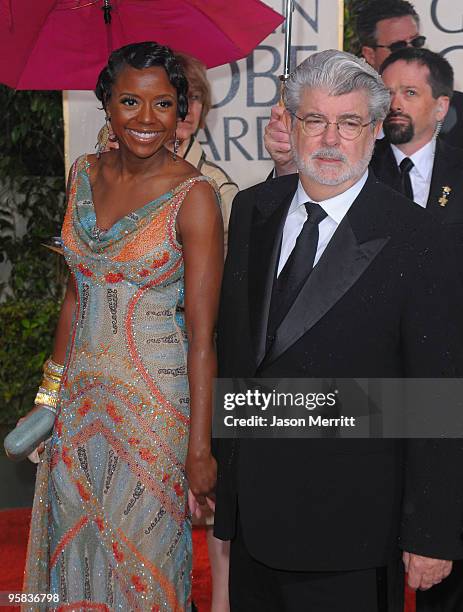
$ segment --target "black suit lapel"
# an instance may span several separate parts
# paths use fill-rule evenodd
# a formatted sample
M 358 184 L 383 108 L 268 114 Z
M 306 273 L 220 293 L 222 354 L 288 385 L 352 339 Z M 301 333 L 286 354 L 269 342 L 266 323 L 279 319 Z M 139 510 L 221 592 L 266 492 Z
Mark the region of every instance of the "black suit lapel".
M 436 144 L 436 148 L 429 194 L 426 207 L 440 222 L 445 222 L 449 210 L 455 206 L 456 195 L 453 190 L 455 185 L 459 184 L 463 170 L 461 162 L 461 152 L 451 147 L 438 138 Z M 400 173 L 391 147 L 386 138 L 376 142 L 374 154 L 370 165 L 376 177 L 397 191 L 401 192 Z M 445 196 L 444 187 L 450 187 L 451 191 L 446 197 L 446 202 L 440 199 Z
M 293 175 L 278 180 L 268 182 L 269 188 L 261 194 L 253 212 L 250 237 L 249 258 L 249 285 L 248 289 L 251 332 L 255 349 L 256 365 L 264 359 L 266 348 L 266 338 L 270 303 L 275 272 L 279 257 L 282 234 L 287 212 L 297 187 L 298 175 Z
M 390 238 L 377 235 L 364 240 L 360 232 L 354 231 L 353 225 L 360 229 L 357 219 L 362 223 L 361 216 L 369 214 L 368 207 L 374 206 L 374 193 L 371 188 L 375 179 L 371 177 L 337 229 L 320 259 L 297 298 L 278 328 L 275 339 L 261 367 L 265 366 L 276 359 L 309 330 L 332 308 L 353 285 L 365 271 Z
M 401 181 L 398 166 L 390 145 L 386 138 L 376 141 L 374 153 L 370 163 L 370 167 L 378 179 L 386 184 L 400 193 L 401 191 Z

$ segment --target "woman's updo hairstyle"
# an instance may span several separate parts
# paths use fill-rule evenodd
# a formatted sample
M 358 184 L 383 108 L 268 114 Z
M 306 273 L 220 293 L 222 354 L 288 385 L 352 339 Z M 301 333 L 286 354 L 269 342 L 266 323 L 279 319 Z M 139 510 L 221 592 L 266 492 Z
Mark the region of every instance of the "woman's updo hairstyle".
M 188 112 L 188 99 L 187 95 L 188 87 L 187 80 L 180 65 L 170 48 L 149 41 L 126 45 L 112 52 L 109 58 L 108 63 L 101 71 L 96 85 L 95 92 L 97 99 L 101 101 L 104 109 L 111 98 L 113 85 L 121 71 L 128 66 L 139 70 L 154 67 L 162 67 L 166 72 L 170 82 L 177 91 L 177 115 L 183 120 Z

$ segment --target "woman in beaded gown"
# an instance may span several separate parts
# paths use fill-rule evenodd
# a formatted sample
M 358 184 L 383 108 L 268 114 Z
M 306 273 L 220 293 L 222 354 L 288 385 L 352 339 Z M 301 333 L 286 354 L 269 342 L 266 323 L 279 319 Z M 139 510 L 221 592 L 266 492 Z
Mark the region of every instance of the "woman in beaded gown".
M 163 146 L 173 138 L 178 118 L 187 115 L 186 81 L 170 50 L 153 43 L 138 43 L 115 51 L 100 76 L 96 90 L 120 147 L 100 156 L 83 156 L 72 165 L 68 188 L 68 204 L 62 231 L 65 257 L 71 273 L 56 333 L 52 360 L 65 364 L 55 428 L 39 464 L 23 592 L 59 594 L 59 610 L 182 611 L 191 607 L 191 522 L 188 507 L 188 485 L 199 504 L 214 487 L 216 466 L 210 451 L 211 394 L 215 365 L 213 338 L 221 274 L 223 233 L 219 207 L 211 182 Z

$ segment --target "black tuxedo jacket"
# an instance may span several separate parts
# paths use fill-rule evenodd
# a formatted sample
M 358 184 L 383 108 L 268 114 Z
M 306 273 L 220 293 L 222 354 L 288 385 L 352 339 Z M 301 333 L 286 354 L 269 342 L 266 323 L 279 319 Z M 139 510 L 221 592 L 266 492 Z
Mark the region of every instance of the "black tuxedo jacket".
M 436 148 L 430 189 L 426 209 L 445 224 L 463 223 L 463 150 L 449 145 L 438 137 L 436 144 Z M 376 177 L 394 189 L 400 191 L 400 173 L 390 145 L 386 138 L 376 141 L 374 153 L 370 165 Z M 443 194 L 443 189 L 446 185 L 451 188 L 446 206 L 440 206 L 439 200 Z
M 307 282 L 278 329 L 272 347 L 266 352 L 266 334 L 271 290 L 286 213 L 297 186 L 297 175 L 285 176 L 245 190 L 234 198 L 218 328 L 219 374 L 223 377 L 435 377 L 456 375 L 461 371 L 462 321 L 454 261 L 446 249 L 440 230 L 428 213 L 378 181 L 371 173 L 364 187 L 342 221 Z M 234 537 L 238 513 L 249 553 L 270 567 L 292 570 L 342 570 L 382 566 L 398 554 L 398 545 L 409 551 L 442 558 L 463 557 L 461 530 L 463 514 L 463 443 L 431 440 L 269 440 L 215 440 L 219 468 L 214 534 L 225 540 Z
M 455 251 L 456 258 L 461 275 L 463 276 L 463 150 L 446 144 L 442 139 L 437 138 L 436 148 L 430 188 L 426 209 L 442 224 L 445 233 Z M 394 155 L 386 138 L 376 141 L 374 153 L 371 161 L 370 166 L 377 178 L 396 190 L 400 191 L 400 173 Z M 443 187 L 450 187 L 451 191 L 444 207 L 439 202 L 443 194 Z
M 454 91 L 450 104 L 449 110 L 445 118 L 441 131 L 441 135 L 445 142 L 453 146 L 463 148 L 463 92 L 458 91 Z

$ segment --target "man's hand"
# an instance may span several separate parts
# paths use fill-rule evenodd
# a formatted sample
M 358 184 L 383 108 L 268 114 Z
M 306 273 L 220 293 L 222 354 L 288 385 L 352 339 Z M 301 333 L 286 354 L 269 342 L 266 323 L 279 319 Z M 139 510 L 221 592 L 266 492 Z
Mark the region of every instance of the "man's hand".
M 439 583 L 449 575 L 452 569 L 452 561 L 438 559 L 434 559 L 411 553 L 403 552 L 403 560 L 408 577 L 408 585 L 415 590 L 426 590 Z
M 197 502 L 197 506 L 192 503 L 191 495 L 189 501 L 190 511 L 194 514 L 198 515 L 199 507 L 207 504 L 207 497 L 213 497 L 217 475 L 217 462 L 210 452 L 203 455 L 197 455 L 188 451 L 186 462 L 186 473 L 189 485 L 189 491 Z
M 272 107 L 270 120 L 265 129 L 264 140 L 265 146 L 275 165 L 276 176 L 280 176 L 297 172 L 297 169 L 294 163 L 291 149 L 289 127 L 284 114 L 285 108 L 277 105 Z
M 201 519 L 203 512 L 209 508 L 213 512 L 215 512 L 215 495 L 211 493 L 211 495 L 206 497 L 206 505 L 200 505 L 196 499 L 191 489 L 188 489 L 188 504 L 191 515 L 197 518 L 197 519 Z

